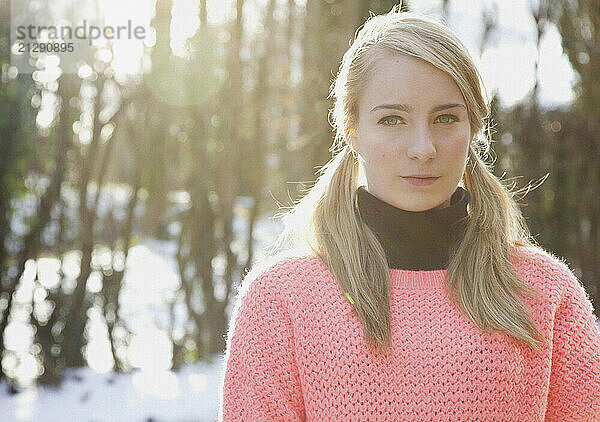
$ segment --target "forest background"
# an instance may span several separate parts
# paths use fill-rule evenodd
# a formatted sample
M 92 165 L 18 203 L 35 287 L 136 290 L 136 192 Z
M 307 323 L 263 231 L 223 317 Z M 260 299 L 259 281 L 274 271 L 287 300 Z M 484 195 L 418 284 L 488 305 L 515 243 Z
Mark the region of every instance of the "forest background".
M 33 385 L 59 386 L 69 368 L 89 367 L 99 372 L 125 372 L 151 365 L 174 371 L 194 362 L 210 362 L 224 350 L 227 324 L 237 285 L 282 227 L 270 218 L 283 206 L 290 206 L 314 180 L 315 170 L 327 162 L 333 134 L 328 119 L 328 90 L 345 49 L 369 13 L 387 13 L 396 1 L 350 0 L 161 0 L 138 2 L 133 9 L 115 9 L 145 19 L 152 36 L 144 41 L 93 45 L 89 59 L 81 61 L 75 74 L 62 73 L 55 62 L 41 63 L 33 74 L 21 73 L 11 63 L 10 6 L 3 0 L 0 4 L 0 384 L 14 394 Z M 464 1 L 405 1 L 403 7 L 445 19 L 466 43 L 488 82 L 526 61 L 531 64 L 526 77 L 515 76 L 490 90 L 494 140 L 489 160 L 507 186 L 530 187 L 517 196 L 532 233 L 540 244 L 567 260 L 598 310 L 600 301 L 600 79 L 600 10 L 594 0 L 504 2 L 517 4 L 528 13 L 524 22 L 511 22 L 497 1 L 479 2 L 466 18 Z M 558 65 L 541 68 L 546 58 L 544 43 L 552 38 L 559 47 Z M 173 258 L 166 277 L 159 277 L 161 255 Z M 512 37 L 529 49 L 502 47 Z M 565 87 L 567 92 L 559 99 L 552 96 Z

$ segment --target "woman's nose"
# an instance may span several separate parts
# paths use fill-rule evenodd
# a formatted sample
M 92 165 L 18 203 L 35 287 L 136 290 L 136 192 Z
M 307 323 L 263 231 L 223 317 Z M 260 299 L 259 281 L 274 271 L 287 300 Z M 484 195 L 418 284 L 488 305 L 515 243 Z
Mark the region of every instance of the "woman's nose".
M 410 143 L 407 150 L 407 154 L 409 158 L 423 160 L 429 159 L 435 157 L 436 151 L 431 132 L 429 128 L 421 124 L 414 132 L 411 136 Z

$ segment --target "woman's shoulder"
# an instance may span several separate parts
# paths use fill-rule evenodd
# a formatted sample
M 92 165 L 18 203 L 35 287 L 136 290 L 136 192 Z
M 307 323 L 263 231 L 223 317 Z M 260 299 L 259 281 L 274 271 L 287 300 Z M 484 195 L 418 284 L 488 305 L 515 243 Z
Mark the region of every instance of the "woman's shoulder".
M 253 264 L 252 268 L 244 277 L 238 289 L 238 294 L 245 295 L 250 289 L 255 290 L 261 290 L 278 291 L 290 289 L 294 289 L 299 282 L 304 282 L 308 278 L 315 277 L 327 270 L 327 268 L 317 256 L 311 253 L 304 251 L 289 251 L 266 257 Z
M 538 287 L 543 287 L 547 289 L 556 289 L 562 292 L 574 283 L 580 284 L 576 278 L 567 261 L 562 257 L 540 246 L 531 245 L 525 246 L 511 246 L 511 259 L 516 271 Z

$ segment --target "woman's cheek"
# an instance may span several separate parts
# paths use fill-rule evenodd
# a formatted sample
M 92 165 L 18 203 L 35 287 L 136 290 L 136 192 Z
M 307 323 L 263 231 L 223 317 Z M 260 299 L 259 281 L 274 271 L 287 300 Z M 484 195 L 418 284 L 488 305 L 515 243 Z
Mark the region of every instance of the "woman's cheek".
M 441 143 L 440 145 L 445 146 L 444 150 L 446 151 L 446 154 L 455 158 L 460 158 L 467 153 L 468 148 L 469 144 L 469 132 L 468 130 L 464 133 L 458 133 Z
M 386 140 L 376 143 L 376 155 L 378 159 L 384 160 L 389 157 L 393 156 L 393 155 L 396 150 L 398 146 L 397 144 L 390 140 Z

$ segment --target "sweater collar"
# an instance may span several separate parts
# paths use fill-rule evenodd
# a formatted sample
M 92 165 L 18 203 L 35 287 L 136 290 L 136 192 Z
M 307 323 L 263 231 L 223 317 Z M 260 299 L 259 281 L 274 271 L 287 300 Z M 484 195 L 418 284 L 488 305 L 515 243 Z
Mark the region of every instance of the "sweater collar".
M 387 256 L 389 267 L 394 269 L 415 270 L 432 270 L 447 269 L 449 258 L 449 252 L 453 244 L 462 233 L 462 229 L 468 217 L 467 206 L 469 199 L 469 192 L 459 186 L 451 196 L 451 203 L 449 207 L 416 212 L 403 210 L 392 205 L 378 198 L 366 190 L 365 186 L 359 186 L 357 193 L 357 203 L 360 214 L 366 224 L 373 231 L 380 242 Z

